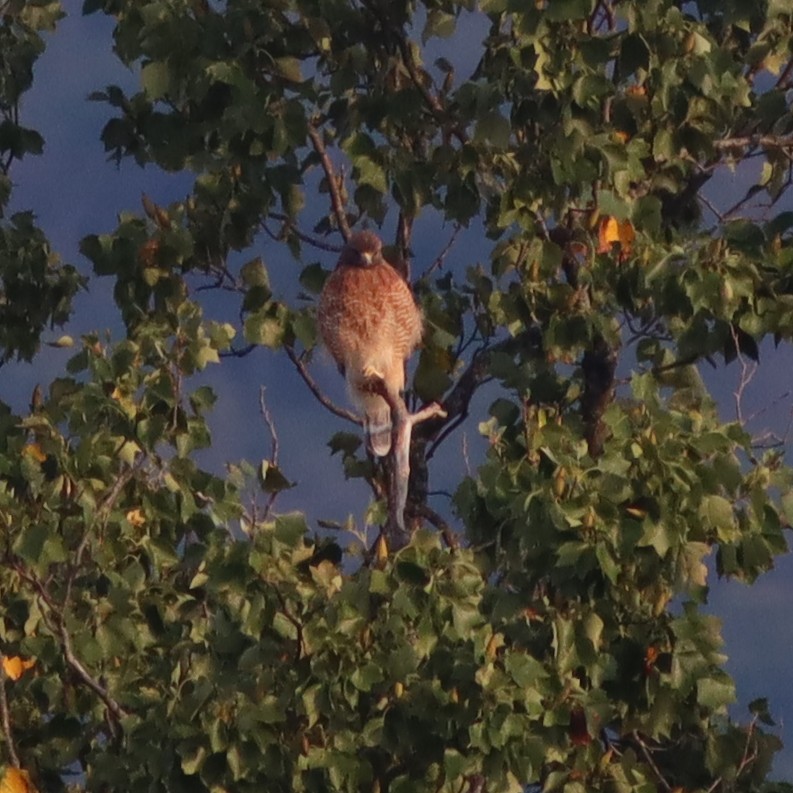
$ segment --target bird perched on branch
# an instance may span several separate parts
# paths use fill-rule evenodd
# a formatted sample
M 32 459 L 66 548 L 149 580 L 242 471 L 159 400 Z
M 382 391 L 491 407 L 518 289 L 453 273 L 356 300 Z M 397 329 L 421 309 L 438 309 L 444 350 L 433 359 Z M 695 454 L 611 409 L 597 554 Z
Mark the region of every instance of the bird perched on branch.
M 382 256 L 382 244 L 377 234 L 363 230 L 352 235 L 342 251 L 335 269 L 327 279 L 319 300 L 318 318 L 321 337 L 346 379 L 351 398 L 363 414 L 364 427 L 368 445 L 373 454 L 383 456 L 388 454 L 391 444 L 391 410 L 383 397 L 368 390 L 366 385 L 380 378 L 391 394 L 398 394 L 404 389 L 406 361 L 421 341 L 423 321 L 408 284 L 402 277 Z

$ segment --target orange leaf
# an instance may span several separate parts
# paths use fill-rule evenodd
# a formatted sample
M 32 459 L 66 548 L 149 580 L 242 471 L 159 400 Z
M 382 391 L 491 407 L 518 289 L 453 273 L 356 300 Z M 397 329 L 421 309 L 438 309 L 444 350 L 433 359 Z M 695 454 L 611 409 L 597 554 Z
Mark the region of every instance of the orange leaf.
M 42 451 L 41 446 L 37 443 L 33 442 L 25 445 L 23 449 L 23 453 L 31 457 L 38 462 L 42 463 L 46 461 L 47 455 Z
M 602 218 L 599 230 L 598 239 L 598 253 L 610 253 L 612 249 L 612 245 L 616 243 L 620 244 L 620 260 L 622 260 L 630 254 L 635 237 L 635 231 L 630 221 L 620 221 L 612 216 Z
M 146 519 L 140 508 L 135 508 L 127 512 L 125 517 L 130 524 L 135 527 L 140 527 L 146 523 Z
M 13 767 L 7 767 L 0 783 L 0 793 L 35 793 L 36 789 L 30 780 L 28 773 L 24 770 Z
M 10 679 L 14 681 L 18 680 L 23 674 L 27 670 L 31 668 L 35 665 L 35 659 L 23 659 L 17 656 L 10 657 L 2 656 L 2 666 L 6 676 Z

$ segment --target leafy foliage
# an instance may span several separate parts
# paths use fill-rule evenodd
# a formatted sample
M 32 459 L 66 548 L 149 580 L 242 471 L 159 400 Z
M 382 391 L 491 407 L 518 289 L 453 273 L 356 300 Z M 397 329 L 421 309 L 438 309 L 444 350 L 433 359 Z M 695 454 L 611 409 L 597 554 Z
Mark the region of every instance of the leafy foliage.
M 61 264 L 57 256 L 51 252 L 44 233 L 36 227 L 33 215 L 21 211 L 2 223 L 11 192 L 10 167 L 14 159 L 42 153 L 44 138 L 36 131 L 19 124 L 19 101 L 32 82 L 34 63 L 45 47 L 40 31 L 52 29 L 62 13 L 58 2 L 5 2 L 0 5 L 0 144 L 0 366 L 14 356 L 29 361 L 38 349 L 40 338 L 47 325 L 63 325 L 70 316 L 72 299 L 83 283 L 73 266 Z
M 793 476 L 778 448 L 760 451 L 741 422 L 721 419 L 697 367 L 747 364 L 767 339 L 786 345 L 793 335 L 792 214 L 775 210 L 790 181 L 793 18 L 785 2 L 633 0 L 433 1 L 85 0 L 84 12 L 113 15 L 115 53 L 141 75 L 137 94 L 110 85 L 92 95 L 113 112 L 101 135 L 110 158 L 194 173 L 191 195 L 166 207 L 144 195 L 142 213 L 124 213 L 113 233 L 89 235 L 80 244 L 97 277 L 112 277 L 124 338 L 85 334 L 71 361 L 22 416 L 0 403 L 1 713 L 8 788 L 32 781 L 42 790 L 513 791 L 763 790 L 778 742 L 764 701 L 754 702 L 748 725 L 727 717 L 735 686 L 724 670 L 719 621 L 704 614 L 711 554 L 718 573 L 750 582 L 772 566 L 793 516 Z M 484 231 L 492 249 L 485 264 L 455 247 L 414 281 L 429 326 L 412 388 L 421 401 L 442 400 L 449 416 L 422 424 L 414 441 L 410 542 L 389 552 L 383 538 L 360 558 L 340 547 L 346 534 L 315 533 L 301 513 L 275 514 L 274 496 L 290 484 L 276 463 L 231 465 L 223 478 L 199 468 L 194 452 L 212 446 L 206 419 L 217 398 L 190 377 L 253 344 L 283 349 L 305 378 L 316 339 L 311 300 L 289 305 L 275 296 L 254 242 L 263 229 L 304 262 L 299 287 L 316 296 L 326 275 L 312 250 L 334 248 L 352 225 L 396 227 L 390 257 L 407 270 L 414 222 L 422 216 Z M 33 357 L 45 325 L 65 323 L 82 277 L 57 260 L 27 212 L 0 226 L 0 360 Z M 18 124 L 17 108 L 60 3 L 0 1 L 0 208 L 8 205 L 10 160 L 41 151 L 42 137 Z M 487 458 L 453 495 L 463 540 L 425 502 L 433 451 L 468 414 L 474 392 L 491 380 L 499 390 L 479 428 L 489 441 Z M 372 519 L 382 517 L 385 475 L 349 432 L 329 441 L 348 475 L 373 487 Z M 761 162 L 758 181 L 731 208 L 707 198 L 710 178 L 751 158 Z M 483 35 L 473 64 L 431 57 L 438 38 L 454 38 L 461 20 L 477 20 Z M 212 286 L 237 293 L 239 314 L 227 322 L 208 321 L 202 309 Z M 268 495 L 266 515 L 247 496 L 258 486 Z

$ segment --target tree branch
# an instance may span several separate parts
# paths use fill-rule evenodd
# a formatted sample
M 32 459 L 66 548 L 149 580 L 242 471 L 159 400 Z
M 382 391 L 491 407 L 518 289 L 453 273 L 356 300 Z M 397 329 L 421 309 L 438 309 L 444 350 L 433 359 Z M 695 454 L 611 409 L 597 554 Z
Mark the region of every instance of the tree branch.
M 405 521 L 405 509 L 407 502 L 410 473 L 410 449 L 413 426 L 436 417 L 446 416 L 444 409 L 436 403 L 429 404 L 413 414 L 409 413 L 404 401 L 400 395 L 390 390 L 383 379 L 375 378 L 366 383 L 366 390 L 379 395 L 388 403 L 391 412 L 392 432 L 392 442 L 389 456 L 391 461 L 388 494 L 389 517 L 384 531 L 390 547 L 396 548 L 405 543 L 408 534 Z
M 793 149 L 793 136 L 781 136 L 760 134 L 746 136 L 727 138 L 714 141 L 714 147 L 719 150 L 742 148 L 754 148 L 760 146 L 765 148 L 786 149 Z
M 100 698 L 112 715 L 118 723 L 127 713 L 98 680 L 93 677 L 74 653 L 71 639 L 65 624 L 64 605 L 59 610 L 45 586 L 36 575 L 26 570 L 18 563 L 12 563 L 13 568 L 26 582 L 32 586 L 47 608 L 50 613 L 42 611 L 46 625 L 61 645 L 67 665 L 75 672 L 82 682 Z
M 93 677 L 74 654 L 71 642 L 71 638 L 60 616 L 60 638 L 66 662 L 82 681 L 89 688 L 100 698 L 118 723 L 128 713 L 109 693 L 107 689 L 99 683 L 97 679 Z
M 402 32 L 397 32 L 397 44 L 399 48 L 403 63 L 414 85 L 421 94 L 427 106 L 442 127 L 447 125 L 449 121 L 444 107 L 440 100 L 427 87 L 422 80 L 408 43 Z M 468 141 L 465 131 L 454 125 L 449 130 L 462 145 Z
M 306 384 L 313 395 L 324 407 L 337 416 L 360 426 L 363 423 L 360 417 L 348 410 L 338 406 L 329 399 L 321 390 L 308 371 L 302 359 L 298 356 L 293 347 L 285 344 L 284 348 L 288 356 L 294 365 L 298 373 Z
M 8 748 L 8 755 L 12 766 L 20 768 L 20 761 L 12 731 L 10 717 L 6 688 L 6 675 L 4 669 L 0 665 L 0 718 L 2 721 L 2 729 L 4 734 L 5 742 Z
M 338 253 L 342 250 L 342 246 L 327 242 L 312 236 L 300 230 L 289 216 L 283 213 L 275 212 L 270 212 L 268 216 L 273 219 L 283 223 L 282 231 L 277 235 L 270 231 L 264 223 L 263 228 L 274 241 L 282 241 L 284 234 L 284 229 L 287 229 L 299 239 L 304 242 L 318 249 L 329 252 Z
M 445 260 L 455 243 L 458 235 L 462 228 L 460 224 L 456 222 L 452 233 L 448 241 L 432 263 L 422 275 L 421 278 L 426 278 L 433 272 L 438 269 L 442 268 Z
M 637 731 L 633 731 L 632 736 L 638 745 L 641 753 L 645 761 L 652 770 L 664 790 L 670 793 L 672 789 L 670 784 L 663 775 L 654 761 L 647 746 Z
M 278 468 L 279 454 L 279 440 L 274 421 L 265 400 L 265 386 L 260 386 L 259 399 L 260 412 L 270 436 L 271 442 L 271 452 L 269 460 L 270 466 L 276 469 Z M 266 504 L 263 519 L 267 519 L 273 507 L 275 501 L 281 491 L 276 488 L 270 494 Z
M 442 518 L 440 514 L 425 504 L 415 505 L 415 510 L 418 516 L 424 518 L 428 521 L 438 530 L 447 546 L 449 548 L 456 551 L 460 545 L 458 536 L 447 522 Z
M 314 125 L 308 124 L 308 135 L 319 158 L 327 179 L 333 212 L 340 230 L 345 242 L 349 240 L 351 233 L 334 166 L 330 159 L 320 133 Z

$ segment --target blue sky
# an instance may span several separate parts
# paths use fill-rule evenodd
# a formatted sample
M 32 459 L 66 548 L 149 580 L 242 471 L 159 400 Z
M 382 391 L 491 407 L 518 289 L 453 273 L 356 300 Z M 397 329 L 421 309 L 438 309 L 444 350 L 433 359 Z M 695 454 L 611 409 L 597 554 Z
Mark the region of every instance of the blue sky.
M 137 75 L 123 67 L 110 52 L 112 21 L 101 15 L 81 17 L 77 0 L 66 0 L 69 15 L 62 21 L 37 67 L 34 87 L 24 100 L 21 123 L 38 129 L 47 140 L 44 155 L 14 164 L 12 209 L 32 209 L 60 255 L 88 274 L 89 264 L 78 255 L 77 246 L 83 235 L 113 230 L 119 210 L 139 210 L 142 191 L 162 205 L 184 197 L 190 190 L 190 175 L 167 175 L 154 168 L 141 169 L 127 161 L 117 167 L 107 161 L 98 137 L 110 111 L 104 105 L 86 101 L 87 94 L 112 82 L 132 90 L 137 85 Z M 214 448 L 201 462 L 218 470 L 226 462 L 245 458 L 256 463 L 269 453 L 269 436 L 258 412 L 259 385 L 267 386 L 267 400 L 281 439 L 282 468 L 299 486 L 280 497 L 278 509 L 305 509 L 310 516 L 343 519 L 351 513 L 361 520 L 370 496 L 365 486 L 345 481 L 337 461 L 329 457 L 326 441 L 332 431 L 349 428 L 318 406 L 283 355 L 259 348 L 243 359 L 229 359 L 202 376 L 221 396 L 213 421 Z M 751 587 L 713 579 L 709 610 L 723 619 L 729 670 L 736 678 L 741 705 L 758 696 L 768 696 L 781 736 L 791 745 L 777 758 L 775 777 L 793 779 L 793 717 L 793 688 L 789 683 L 793 642 L 793 623 L 788 614 L 793 597 L 793 558 L 780 558 L 777 568 Z M 762 365 L 746 393 L 745 410 L 750 415 L 776 402 L 753 421 L 752 430 L 770 429 L 782 435 L 790 418 L 793 360 L 790 349 L 762 350 Z M 10 365 L 1 371 L 0 398 L 23 411 L 35 384 L 59 376 L 71 352 L 46 347 L 34 365 Z M 113 306 L 110 281 L 93 279 L 88 293 L 80 296 L 70 334 L 109 327 L 117 337 L 120 331 Z M 463 471 L 462 432 L 451 438 L 432 468 L 434 489 L 451 488 Z M 299 266 L 273 242 L 263 237 L 258 250 L 269 266 L 276 290 L 290 291 Z M 436 256 L 451 230 L 439 230 L 437 217 L 418 225 L 415 239 L 416 271 Z M 719 397 L 725 418 L 735 416 L 732 395 L 740 375 L 737 362 L 704 375 Z M 481 36 L 481 27 L 471 17 L 463 22 L 463 42 L 440 43 L 436 53 L 461 64 Z M 708 187 L 713 199 L 724 208 L 743 194 L 747 176 L 726 171 Z M 344 386 L 326 355 L 313 363 L 314 376 L 337 402 L 344 402 Z M 486 256 L 486 247 L 476 244 L 476 228 L 453 251 L 449 259 L 461 268 Z M 476 421 L 487 412 L 488 394 L 479 394 L 472 407 L 473 419 L 465 431 L 474 451 L 482 448 L 476 433 Z M 310 256 L 330 267 L 333 255 Z M 737 706 L 734 712 L 743 719 L 745 711 Z M 442 497 L 434 505 L 444 509 Z

